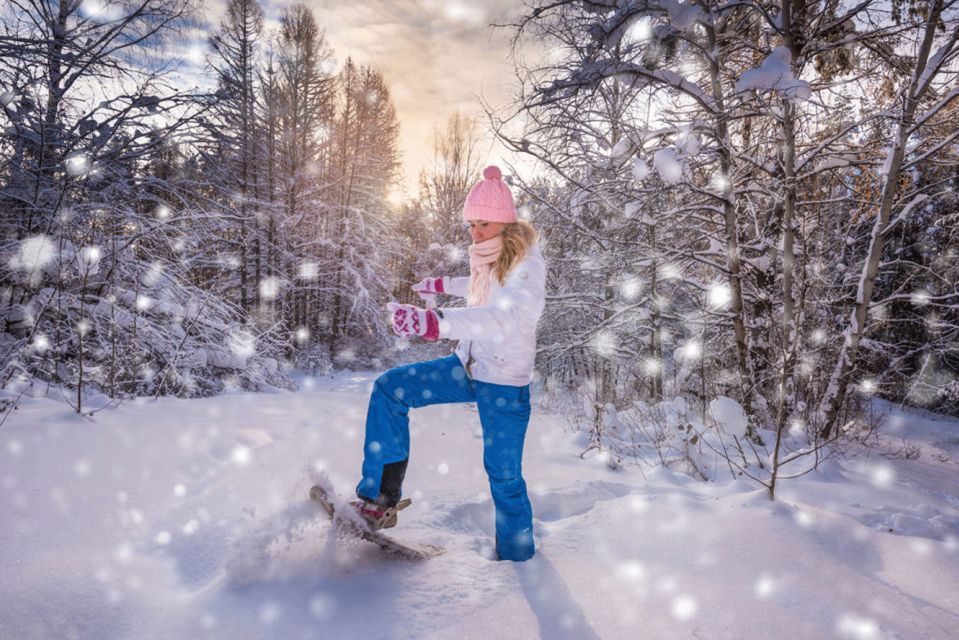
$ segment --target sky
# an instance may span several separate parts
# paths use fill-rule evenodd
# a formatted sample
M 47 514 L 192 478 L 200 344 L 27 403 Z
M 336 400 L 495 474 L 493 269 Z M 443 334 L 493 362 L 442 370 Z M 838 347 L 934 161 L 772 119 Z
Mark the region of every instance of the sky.
M 512 29 L 490 27 L 491 23 L 506 23 L 517 17 L 524 5 L 514 0 L 471 0 L 467 2 L 440 0 L 303 0 L 312 8 L 328 39 L 339 67 L 350 56 L 357 64 L 374 66 L 382 73 L 390 87 L 400 122 L 401 177 L 394 199 L 415 194 L 418 174 L 432 165 L 431 143 L 434 127 L 441 127 L 456 110 L 481 117 L 480 128 L 484 133 L 489 130 L 480 105 L 480 97 L 496 109 L 508 107 L 515 92 L 516 80 L 509 57 Z M 503 164 L 506 159 L 521 166 L 529 166 L 487 135 L 480 149 L 481 164 Z M 283 6 L 290 3 L 283 0 L 265 0 L 264 5 L 267 29 L 275 24 Z M 216 26 L 225 1 L 205 3 L 209 21 Z

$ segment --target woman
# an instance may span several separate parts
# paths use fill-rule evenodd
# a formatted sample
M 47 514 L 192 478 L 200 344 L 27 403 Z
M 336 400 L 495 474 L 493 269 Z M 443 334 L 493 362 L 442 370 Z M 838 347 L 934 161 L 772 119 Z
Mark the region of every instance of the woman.
M 374 529 L 396 526 L 397 511 L 409 503 L 399 503 L 410 449 L 408 409 L 443 403 L 476 402 L 484 436 L 484 461 L 496 513 L 496 549 L 498 559 L 524 561 L 534 554 L 531 509 L 521 471 L 523 445 L 530 413 L 529 383 L 532 377 L 535 355 L 536 327 L 545 305 L 545 264 L 536 242 L 537 234 L 528 222 L 518 220 L 513 199 L 498 167 L 489 166 L 467 196 L 463 214 L 471 231 L 470 277 L 427 278 L 412 287 L 427 301 L 439 294 L 466 297 L 468 307 L 429 309 L 390 303 L 394 333 L 401 336 L 417 335 L 428 340 L 459 339 L 454 355 L 391 369 L 376 379 L 368 407 L 362 476 L 353 505 Z

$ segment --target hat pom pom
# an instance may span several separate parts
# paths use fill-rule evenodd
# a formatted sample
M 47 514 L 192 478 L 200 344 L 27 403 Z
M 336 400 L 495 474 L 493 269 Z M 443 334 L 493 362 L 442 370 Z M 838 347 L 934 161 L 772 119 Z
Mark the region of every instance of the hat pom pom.
M 484 169 L 483 174 L 484 179 L 489 180 L 502 180 L 502 173 L 500 169 L 495 165 L 491 165 Z

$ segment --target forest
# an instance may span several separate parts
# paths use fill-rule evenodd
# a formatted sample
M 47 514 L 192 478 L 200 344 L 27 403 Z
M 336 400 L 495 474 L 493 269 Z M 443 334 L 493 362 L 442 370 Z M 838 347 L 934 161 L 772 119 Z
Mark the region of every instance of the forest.
M 803 473 L 848 441 L 868 442 L 875 428 L 867 403 L 873 397 L 959 416 L 959 8 L 954 0 L 748 0 L 614 0 L 529 2 L 496 26 L 512 37 L 515 100 L 509 104 L 478 103 L 476 113 L 456 112 L 434 126 L 434 166 L 418 175 L 416 192 L 396 202 L 400 123 L 387 79 L 377 68 L 337 61 L 320 14 L 304 3 L 284 6 L 271 29 L 257 0 L 229 0 L 223 19 L 205 37 L 204 78 L 194 86 L 180 75 L 178 42 L 203 29 L 201 3 L 190 0 L 7 0 L 0 9 L 0 404 L 6 416 L 22 397 L 54 397 L 87 414 L 138 397 L 209 396 L 236 389 L 294 388 L 293 373 L 380 369 L 422 353 L 447 354 L 450 345 L 424 345 L 391 336 L 384 312 L 388 301 L 415 302 L 409 285 L 423 277 L 467 273 L 469 238 L 461 218 L 462 202 L 486 163 L 478 140 L 488 134 L 535 171 L 504 169 L 523 216 L 537 229 L 548 267 L 547 306 L 539 327 L 536 379 L 543 406 L 562 410 L 588 437 L 583 455 L 603 454 L 610 464 L 665 465 L 709 480 L 708 459 L 720 454 L 732 475 L 749 475 L 773 493 L 777 479 Z M 529 42 L 542 46 L 542 56 L 523 56 Z

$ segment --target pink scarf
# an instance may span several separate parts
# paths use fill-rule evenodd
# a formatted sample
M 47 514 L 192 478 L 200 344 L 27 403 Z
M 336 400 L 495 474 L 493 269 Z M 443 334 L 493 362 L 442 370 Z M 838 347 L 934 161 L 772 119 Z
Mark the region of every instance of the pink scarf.
M 469 248 L 471 274 L 469 284 L 467 301 L 469 307 L 480 306 L 485 306 L 487 302 L 489 293 L 489 282 L 493 264 L 497 261 L 501 253 L 503 245 L 501 236 L 498 235 L 478 244 L 472 244 Z

